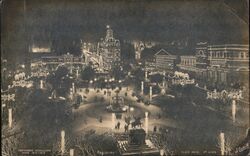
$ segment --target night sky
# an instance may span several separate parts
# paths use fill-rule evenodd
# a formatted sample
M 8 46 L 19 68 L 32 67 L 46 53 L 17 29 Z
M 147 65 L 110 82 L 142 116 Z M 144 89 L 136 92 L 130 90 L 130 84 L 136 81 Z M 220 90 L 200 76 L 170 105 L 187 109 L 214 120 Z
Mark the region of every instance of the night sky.
M 97 42 L 100 38 L 105 36 L 105 30 L 107 23 L 113 28 L 115 37 L 121 40 L 132 40 L 155 41 L 162 43 L 168 43 L 174 41 L 187 41 L 189 45 L 195 45 L 196 42 L 207 41 L 212 44 L 235 43 L 248 43 L 248 27 L 249 23 L 248 18 L 249 6 L 248 1 L 244 0 L 233 1 L 213 0 L 195 0 L 143 0 L 119 0 L 91 0 L 87 1 L 79 0 L 26 0 L 26 6 L 23 0 L 5 0 L 2 5 L 1 14 L 1 28 L 2 54 L 8 59 L 12 58 L 15 62 L 23 60 L 28 49 L 27 47 L 33 43 L 42 45 L 51 44 L 55 54 L 62 54 L 68 52 L 75 54 L 79 53 L 80 38 L 85 41 Z

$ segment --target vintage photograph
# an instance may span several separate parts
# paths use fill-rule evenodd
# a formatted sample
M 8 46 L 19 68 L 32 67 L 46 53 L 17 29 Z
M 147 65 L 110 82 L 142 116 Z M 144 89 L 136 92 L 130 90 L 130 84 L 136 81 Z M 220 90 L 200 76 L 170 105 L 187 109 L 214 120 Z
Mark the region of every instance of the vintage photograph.
M 196 156 L 227 156 L 245 156 L 250 155 L 249 74 L 249 0 L 0 0 L 1 10 L 1 155 L 6 156 Z

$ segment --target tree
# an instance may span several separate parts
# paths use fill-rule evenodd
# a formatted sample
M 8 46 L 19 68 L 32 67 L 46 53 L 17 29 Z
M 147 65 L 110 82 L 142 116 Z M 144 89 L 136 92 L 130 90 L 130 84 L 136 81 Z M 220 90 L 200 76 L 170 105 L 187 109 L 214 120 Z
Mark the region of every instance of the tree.
M 62 153 L 61 150 L 61 137 L 57 137 L 56 141 L 55 142 L 52 147 L 52 153 L 56 155 L 58 155 Z M 73 141 L 69 138 L 71 137 L 66 137 L 65 140 L 65 152 L 63 153 L 68 153 L 70 149 L 71 145 L 71 141 Z
M 1 145 L 2 153 L 1 151 L 2 156 L 15 156 L 17 155 L 18 145 L 18 141 L 16 137 L 14 136 L 13 136 L 6 138 L 2 139 L 1 144 Z
M 225 140 L 224 145 L 225 151 L 224 155 L 229 155 L 233 154 L 231 153 L 234 148 L 237 144 L 237 138 L 236 140 L 234 135 L 227 134 L 227 136 L 225 133 Z M 217 140 L 218 140 L 217 146 L 220 150 L 221 146 L 221 143 L 220 136 L 218 136 Z
M 91 66 L 87 66 L 81 73 L 81 78 L 84 80 L 91 81 L 89 80 L 94 79 L 95 75 L 95 71 Z
M 120 80 L 120 79 L 124 78 L 124 72 L 122 71 L 120 66 L 115 66 L 112 70 L 112 75 L 114 75 L 114 77 L 116 80 Z
M 163 76 L 159 74 L 154 74 L 156 75 L 152 75 L 151 78 L 150 76 L 151 82 L 160 83 L 162 82 Z

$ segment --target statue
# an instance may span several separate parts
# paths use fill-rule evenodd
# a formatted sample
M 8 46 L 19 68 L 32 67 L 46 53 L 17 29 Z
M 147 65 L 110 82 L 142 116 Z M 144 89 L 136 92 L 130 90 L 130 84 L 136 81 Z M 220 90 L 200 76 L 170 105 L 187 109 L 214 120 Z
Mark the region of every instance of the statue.
M 138 117 L 134 119 L 136 120 L 135 121 L 131 123 L 132 128 L 136 128 L 137 126 L 141 127 L 142 126 L 142 122 L 140 121 L 141 119 L 142 118 Z

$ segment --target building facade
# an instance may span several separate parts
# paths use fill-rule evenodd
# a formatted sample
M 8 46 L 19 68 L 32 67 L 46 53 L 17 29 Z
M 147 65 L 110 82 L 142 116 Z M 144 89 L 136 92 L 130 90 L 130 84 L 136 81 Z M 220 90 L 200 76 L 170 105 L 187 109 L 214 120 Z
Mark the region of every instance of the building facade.
M 214 66 L 219 67 L 232 69 L 239 70 L 249 70 L 249 45 L 231 44 L 225 44 L 223 45 L 212 45 L 208 46 L 208 56 L 209 66 L 212 67 Z
M 193 56 L 189 55 L 191 56 L 180 56 L 180 62 L 177 66 L 182 70 L 191 70 L 190 68 L 194 69 L 196 66 L 196 58 L 197 57 Z
M 195 76 L 196 80 L 202 81 L 216 86 L 219 84 L 228 85 L 235 83 L 242 83 L 247 81 L 249 69 L 249 45 L 233 44 L 213 45 L 209 45 L 205 42 L 197 44 L 196 52 L 196 56 L 181 56 L 181 61 L 179 65 L 180 69 L 188 72 Z
M 155 63 L 157 69 L 168 70 L 172 70 L 174 69 L 176 64 L 177 56 L 173 55 L 172 55 L 165 50 L 163 49 L 159 50 L 154 56 L 155 56 L 155 61 L 156 65 Z
M 73 69 L 78 68 L 80 69 L 86 65 L 84 57 L 80 57 L 74 56 L 71 54 L 67 53 L 67 54 L 59 56 L 43 56 L 42 55 L 41 60 L 33 60 L 33 62 L 31 64 L 31 68 L 34 69 L 38 67 L 45 67 L 50 70 L 54 70 L 60 65 L 65 65 L 72 72 Z
M 104 71 L 110 71 L 113 65 L 114 65 L 120 62 L 121 50 L 120 42 L 119 40 L 114 38 L 113 34 L 113 30 L 111 29 L 109 25 L 107 25 L 106 37 L 99 42 L 98 41 L 97 50 L 97 54 L 101 56 L 102 56 L 103 64 Z

